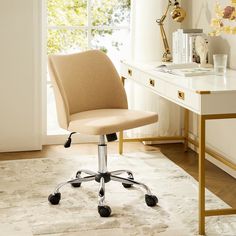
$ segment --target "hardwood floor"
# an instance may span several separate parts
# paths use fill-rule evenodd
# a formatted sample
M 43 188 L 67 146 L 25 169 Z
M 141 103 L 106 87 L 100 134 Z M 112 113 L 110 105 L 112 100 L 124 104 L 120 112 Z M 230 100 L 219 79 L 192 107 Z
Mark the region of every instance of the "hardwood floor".
M 172 161 L 179 166 L 196 179 L 198 179 L 198 157 L 196 153 L 190 150 L 188 152 L 184 152 L 184 146 L 181 144 L 167 144 L 148 146 L 150 145 L 145 146 L 140 143 L 124 143 L 124 152 L 126 153 L 142 151 L 160 151 Z M 27 159 L 52 157 L 57 156 L 84 155 L 88 155 L 97 154 L 97 144 L 74 144 L 70 149 L 64 149 L 63 145 L 58 145 L 44 146 L 43 151 L 26 152 L 4 153 L 0 153 L 0 161 L 7 160 Z M 231 206 L 235 208 L 236 206 L 236 179 L 235 179 L 208 161 L 206 161 L 206 184 L 207 188 Z M 108 154 L 118 153 L 118 143 L 114 142 L 108 144 Z
M 236 179 L 231 176 L 210 162 L 206 160 L 206 187 L 212 192 L 223 200 L 231 206 L 236 208 Z M 188 152 L 184 152 L 184 146 L 181 144 L 168 144 L 166 145 L 160 145 L 159 147 L 161 152 L 166 156 L 172 161 L 183 169 L 198 181 L 198 154 L 190 149 Z

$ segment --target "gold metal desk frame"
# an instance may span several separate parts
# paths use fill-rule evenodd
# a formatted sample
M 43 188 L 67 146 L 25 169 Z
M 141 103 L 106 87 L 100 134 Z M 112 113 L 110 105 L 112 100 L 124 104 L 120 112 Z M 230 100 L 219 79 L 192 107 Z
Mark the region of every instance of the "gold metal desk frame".
M 236 209 L 231 208 L 223 209 L 216 209 L 206 210 L 205 201 L 205 153 L 207 153 L 218 161 L 224 164 L 234 170 L 236 170 L 236 164 L 228 160 L 223 156 L 215 151 L 205 146 L 206 128 L 206 120 L 223 119 L 236 119 L 236 114 L 227 114 L 205 115 L 198 115 L 199 142 L 194 140 L 189 137 L 189 110 L 185 108 L 184 123 L 184 136 L 171 136 L 153 137 L 139 138 L 135 138 L 123 139 L 123 132 L 119 132 L 119 154 L 123 154 L 123 142 L 131 142 L 154 141 L 159 141 L 178 140 L 183 141 L 185 146 L 185 151 L 189 150 L 188 149 L 188 144 L 190 143 L 197 147 L 198 147 L 199 158 L 198 162 L 199 168 L 199 235 L 205 235 L 205 218 L 210 216 L 229 215 L 236 214 Z M 124 83 L 126 78 L 122 77 L 122 81 L 124 85 Z

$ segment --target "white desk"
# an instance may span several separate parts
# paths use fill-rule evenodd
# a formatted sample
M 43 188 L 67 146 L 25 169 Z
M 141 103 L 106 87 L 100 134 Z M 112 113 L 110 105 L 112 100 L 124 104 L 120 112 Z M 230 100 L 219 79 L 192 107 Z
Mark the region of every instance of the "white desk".
M 123 151 L 123 142 L 166 140 L 183 140 L 185 143 L 185 150 L 187 150 L 189 142 L 199 147 L 199 234 L 205 235 L 205 217 L 210 216 L 221 215 L 236 214 L 236 209 L 226 209 L 206 210 L 205 205 L 205 153 L 209 154 L 216 159 L 233 169 L 236 170 L 236 164 L 228 160 L 223 156 L 211 149 L 205 146 L 205 128 L 206 120 L 219 119 L 229 119 L 236 118 L 236 71 L 228 70 L 225 77 L 221 77 L 213 75 L 188 77 L 182 77 L 170 74 L 159 72 L 154 68 L 162 63 L 155 62 L 147 64 L 128 62 L 121 62 L 121 75 L 124 82 L 127 79 L 136 82 L 162 97 L 163 97 L 185 108 L 185 129 L 184 136 L 166 137 L 143 138 L 135 139 L 123 139 L 123 132 L 120 133 L 119 149 L 120 155 Z M 199 135 L 199 142 L 197 142 L 188 137 L 189 110 L 197 114 L 198 115 Z

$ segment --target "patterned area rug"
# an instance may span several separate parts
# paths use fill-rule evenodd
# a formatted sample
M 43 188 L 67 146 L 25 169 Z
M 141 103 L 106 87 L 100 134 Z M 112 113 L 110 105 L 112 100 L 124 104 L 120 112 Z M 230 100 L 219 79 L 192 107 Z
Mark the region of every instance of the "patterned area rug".
M 93 156 L 83 156 L 64 158 L 50 158 L 0 162 L 0 236 L 25 236 L 32 235 L 57 236 L 104 235 L 120 236 L 126 235 L 135 236 L 139 235 L 180 236 L 188 236 L 197 235 L 198 204 L 197 197 L 197 182 L 162 154 L 158 152 L 140 152 L 121 156 L 117 155 L 109 156 L 108 161 L 109 170 L 124 169 L 132 170 L 137 181 L 145 182 L 159 198 L 159 205 L 151 209 L 145 205 L 143 192 L 138 188 L 125 189 L 120 183 L 112 182 L 106 184 L 106 203 L 112 208 L 112 216 L 108 218 L 100 218 L 97 212 L 97 196 L 98 184 L 94 182 L 83 183 L 81 187 L 76 189 L 68 185 L 61 190 L 62 199 L 59 205 L 55 206 L 48 205 L 47 198 L 57 184 L 69 179 L 79 168 L 97 170 L 97 158 Z M 231 215 L 226 217 L 208 217 L 206 223 L 207 236 L 236 236 L 236 217 Z M 224 202 L 207 190 L 207 208 L 228 207 Z

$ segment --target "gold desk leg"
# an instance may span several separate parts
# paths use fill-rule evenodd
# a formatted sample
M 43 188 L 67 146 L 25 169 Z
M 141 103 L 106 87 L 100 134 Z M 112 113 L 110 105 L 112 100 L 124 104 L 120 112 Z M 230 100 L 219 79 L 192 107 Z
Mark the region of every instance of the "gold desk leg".
M 205 235 L 205 117 L 200 115 L 199 115 L 198 119 L 199 125 L 199 167 L 199 234 L 201 235 Z
M 185 136 L 184 145 L 184 151 L 187 152 L 188 150 L 188 141 L 189 125 L 189 111 L 190 110 L 186 109 L 184 111 L 184 138 Z
M 122 155 L 123 153 L 123 131 L 120 131 L 119 134 L 119 154 Z

